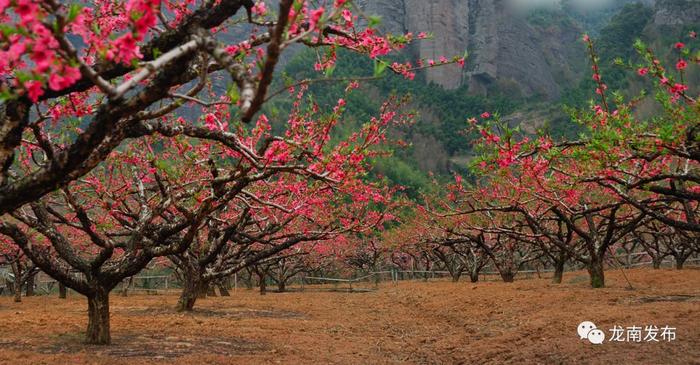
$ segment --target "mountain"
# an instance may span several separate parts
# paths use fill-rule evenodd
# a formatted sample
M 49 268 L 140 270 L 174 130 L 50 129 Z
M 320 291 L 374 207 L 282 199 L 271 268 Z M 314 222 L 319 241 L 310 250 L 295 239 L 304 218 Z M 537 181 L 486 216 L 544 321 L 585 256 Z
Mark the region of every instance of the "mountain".
M 448 67 L 431 70 L 426 73 L 426 81 L 435 83 L 448 90 L 453 90 L 466 85 L 472 94 L 488 95 L 497 92 L 507 91 L 508 95 L 528 97 L 536 96 L 558 101 L 564 88 L 583 77 L 586 71 L 584 49 L 579 37 L 586 31 L 595 35 L 626 5 L 635 3 L 654 8 L 653 24 L 658 27 L 697 23 L 700 18 L 700 1 L 694 0 L 564 0 L 560 2 L 551 0 L 362 0 L 358 2 L 368 14 L 379 15 L 382 19 L 382 30 L 395 34 L 411 32 L 415 34 L 422 32 L 433 34 L 433 39 L 417 43 L 411 50 L 415 58 L 436 59 L 441 56 L 461 55 L 466 50 L 470 55 L 467 67 L 463 70 Z
M 659 51 L 659 57 L 672 62 L 677 55 L 669 45 L 687 37 L 690 30 L 700 30 L 700 0 L 356 0 L 366 14 L 381 16 L 380 31 L 396 34 L 425 32 L 432 35 L 431 39 L 413 42 L 404 56 L 409 59 L 434 59 L 469 53 L 468 63 L 463 69 L 453 66 L 440 67 L 421 72 L 415 82 L 408 82 L 399 77 L 388 76 L 380 81 L 363 86 L 363 92 L 348 99 L 349 111 L 356 113 L 349 118 L 360 124 L 387 96 L 411 94 L 411 106 L 417 113 L 417 121 L 412 127 L 395 130 L 393 135 L 410 143 L 407 148 L 394 150 L 394 156 L 376 163 L 376 173 L 408 188 L 409 194 L 415 196 L 429 185 L 429 172 L 438 178 L 448 178 L 453 171 L 464 172 L 472 156 L 470 140 L 474 137 L 462 133 L 466 126 L 466 119 L 486 111 L 501 114 L 505 120 L 532 134 L 543 128 L 559 138 L 576 138 L 580 130 L 564 111 L 564 106 L 584 107 L 595 97 L 588 58 L 581 37 L 586 32 L 596 40 L 603 77 L 610 88 L 632 96 L 648 85 L 640 78 L 614 64 L 619 60 L 636 62 L 636 55 L 632 45 L 638 37 Z M 371 75 L 373 66 L 369 61 L 348 56 L 339 58 L 334 77 Z M 302 52 L 286 63 L 285 72 L 295 77 L 319 77 L 309 66 L 317 57 L 314 52 Z M 315 85 L 311 89 L 317 101 L 331 104 L 329 87 L 342 91 L 342 86 Z M 643 109 L 651 116 L 655 111 L 651 102 Z M 687 80 L 700 81 L 700 75 L 687 74 Z
M 432 1 L 410 0 L 376 0 L 362 2 L 367 12 L 381 16 L 383 29 L 389 33 L 423 32 L 434 34 L 432 39 L 420 42 L 411 49 L 416 57 L 426 59 L 435 59 L 442 56 L 462 55 L 466 50 L 469 54 L 468 65 L 464 70 L 446 67 L 427 71 L 426 80 L 437 84 L 446 89 L 456 89 L 466 84 L 472 93 L 486 95 L 495 89 L 509 89 L 509 93 L 525 97 L 540 96 L 550 99 L 558 99 L 562 86 L 580 77 L 580 68 L 572 67 L 568 60 L 581 60 L 584 48 L 576 42 L 583 30 L 567 19 L 558 24 L 534 25 L 529 22 L 525 13 L 519 12 L 505 0 L 448 0 Z
M 697 24 L 700 20 L 700 3 L 696 0 L 656 0 L 655 14 L 653 24 L 657 26 L 679 26 Z

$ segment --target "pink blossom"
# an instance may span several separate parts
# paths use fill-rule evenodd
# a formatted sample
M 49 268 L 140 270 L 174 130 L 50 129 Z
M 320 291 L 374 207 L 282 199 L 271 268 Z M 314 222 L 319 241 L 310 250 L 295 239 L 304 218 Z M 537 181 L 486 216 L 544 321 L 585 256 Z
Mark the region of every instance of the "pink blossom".
M 20 17 L 23 22 L 28 22 L 34 19 L 37 11 L 39 7 L 31 0 L 18 0 L 15 7 L 15 11 Z
M 683 49 L 685 46 L 685 44 L 681 42 L 679 42 L 675 44 L 675 48 L 678 49 Z
M 643 76 L 647 74 L 649 70 L 647 69 L 649 68 L 643 67 L 641 68 L 639 68 L 638 71 L 637 71 L 640 76 Z
M 235 55 L 234 56 L 239 52 L 240 48 L 236 45 L 230 45 L 226 47 L 226 52 L 231 55 Z
M 685 84 L 676 83 L 671 89 L 670 91 L 675 94 L 679 94 L 687 90 L 688 90 L 688 86 L 684 85 Z
M 481 114 L 481 118 L 486 119 L 490 118 L 491 116 L 492 115 L 488 112 L 485 112 Z
M 57 91 L 64 89 L 72 85 L 81 78 L 81 75 L 79 69 L 74 67 L 68 66 L 64 66 L 62 74 L 52 73 L 49 79 L 49 86 L 52 90 Z
M 211 113 L 209 113 L 205 115 L 205 124 L 207 128 L 211 130 L 215 130 L 220 129 L 219 124 L 215 115 Z
M 260 15 L 258 16 L 263 16 L 265 15 L 267 10 L 264 1 L 258 1 L 252 9 L 253 14 Z
M 26 50 L 26 43 L 17 41 L 11 44 L 7 53 L 8 56 L 11 61 L 15 61 L 19 59 L 24 53 Z
M 326 10 L 322 7 L 319 8 L 312 11 L 310 16 L 309 25 L 310 29 L 316 29 L 318 25 L 318 23 L 325 11 Z
M 46 71 L 50 66 L 50 65 L 53 60 L 53 52 L 49 51 L 44 43 L 38 42 L 34 44 L 30 58 L 35 62 L 36 66 L 36 71 L 42 73 Z
M 150 10 L 139 17 L 139 19 L 134 22 L 134 29 L 136 30 L 137 34 L 142 35 L 146 33 L 150 28 L 156 25 L 157 19 L 154 11 Z
M 129 65 L 134 58 L 141 58 L 142 56 L 140 53 L 136 40 L 131 32 L 130 32 L 123 35 L 117 39 L 113 43 L 113 50 L 108 51 L 108 59 L 113 59 L 116 61 L 121 62 Z
M 687 66 L 687 62 L 685 60 L 681 59 L 677 62 L 676 66 L 677 70 L 684 70 Z
M 35 80 L 31 80 L 24 83 L 24 86 L 26 89 L 29 97 L 32 102 L 37 102 L 39 97 L 44 94 L 44 91 L 41 82 Z
M 342 13 L 341 14 L 346 23 L 345 26 L 349 28 L 352 28 L 354 25 L 352 17 L 352 13 L 347 9 L 343 9 Z
M 358 81 L 351 81 L 348 85 L 345 90 L 346 92 L 351 90 L 359 88 L 359 86 L 360 86 Z

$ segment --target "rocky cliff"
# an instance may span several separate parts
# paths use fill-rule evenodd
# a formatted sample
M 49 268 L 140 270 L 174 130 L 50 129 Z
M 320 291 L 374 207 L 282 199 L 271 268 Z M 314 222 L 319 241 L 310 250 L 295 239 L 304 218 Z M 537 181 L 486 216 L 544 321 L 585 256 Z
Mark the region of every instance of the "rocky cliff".
M 692 24 L 700 22 L 700 1 L 696 0 L 656 0 L 654 23 L 654 25 L 661 26 L 673 26 L 687 24 Z
M 413 32 L 428 32 L 434 35 L 433 39 L 420 42 L 413 48 L 416 57 L 428 59 L 444 56 L 462 55 L 465 50 L 471 55 L 465 71 L 454 67 L 444 67 L 427 71 L 426 80 L 437 83 L 447 89 L 455 89 L 466 84 L 473 93 L 486 94 L 494 88 L 505 89 L 510 93 L 527 96 L 540 95 L 553 99 L 558 97 L 562 86 L 579 76 L 565 60 L 574 57 L 576 52 L 581 52 L 582 48 L 576 41 L 582 32 L 575 27 L 539 27 L 531 25 L 522 14 L 513 13 L 505 0 L 366 0 L 361 2 L 367 12 L 382 16 L 382 25 L 385 31 L 394 33 Z
M 580 79 L 586 73 L 584 49 L 579 39 L 584 30 L 564 14 L 549 24 L 534 24 L 528 20 L 526 15 L 515 11 L 510 5 L 513 0 L 359 0 L 359 4 L 369 13 L 381 16 L 384 30 L 391 33 L 426 32 L 433 34 L 433 39 L 420 42 L 413 46 L 414 56 L 425 59 L 435 59 L 441 56 L 461 55 L 466 50 L 470 55 L 468 65 L 464 70 L 453 67 L 444 67 L 426 71 L 426 80 L 438 84 L 447 89 L 455 89 L 466 85 L 472 93 L 488 94 L 493 90 L 525 96 L 539 95 L 551 100 L 558 98 L 563 88 Z M 608 6 L 617 10 L 626 3 L 639 2 L 655 7 L 654 25 L 659 26 L 698 23 L 700 19 L 700 0 L 616 0 Z M 605 13 L 605 9 L 598 9 L 597 12 Z

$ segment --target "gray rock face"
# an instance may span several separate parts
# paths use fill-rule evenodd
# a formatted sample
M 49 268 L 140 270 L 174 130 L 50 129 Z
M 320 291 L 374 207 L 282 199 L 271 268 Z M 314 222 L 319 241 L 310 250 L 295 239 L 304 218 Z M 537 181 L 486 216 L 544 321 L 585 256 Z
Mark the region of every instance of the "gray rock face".
M 656 13 L 654 19 L 654 24 L 660 26 L 677 25 L 699 23 L 700 21 L 700 2 L 697 0 L 657 0 L 655 9 Z
M 454 56 L 463 54 L 468 48 L 469 23 L 466 15 L 469 11 L 468 1 L 458 0 L 427 1 L 421 0 L 405 0 L 405 7 L 406 11 L 405 26 L 407 31 L 417 33 L 421 31 L 431 32 L 435 35 L 434 39 L 417 42 L 415 48 L 420 58 L 437 60 L 441 55 L 450 58 Z M 463 73 L 461 68 L 453 66 L 441 67 L 429 71 L 426 75 L 427 81 L 437 83 L 448 89 L 455 89 L 462 85 L 462 79 Z
M 440 67 L 426 71 L 426 80 L 438 84 L 447 89 L 455 89 L 466 84 L 473 93 L 487 94 L 492 87 L 505 85 L 514 93 L 528 96 L 537 94 L 557 99 L 561 90 L 561 84 L 569 81 L 575 76 L 563 60 L 572 54 L 569 48 L 582 49 L 576 40 L 580 33 L 576 28 L 565 31 L 558 29 L 538 29 L 529 25 L 525 19 L 510 13 L 505 0 L 366 0 L 361 3 L 367 13 L 381 15 L 383 31 L 394 33 L 411 32 L 415 34 L 422 32 L 433 33 L 433 39 L 416 42 L 413 48 L 416 57 L 423 59 L 436 59 L 443 55 L 450 58 L 468 51 L 470 55 L 468 65 L 464 70 L 454 66 Z
M 414 56 L 423 59 L 436 59 L 442 56 L 451 57 L 468 51 L 470 55 L 467 67 L 463 70 L 453 66 L 441 67 L 426 71 L 426 80 L 438 84 L 447 89 L 455 89 L 466 84 L 473 93 L 486 94 L 494 88 L 525 96 L 540 95 L 552 99 L 558 98 L 563 88 L 580 79 L 588 70 L 583 66 L 586 58 L 583 45 L 580 40 L 583 30 L 572 23 L 566 24 L 560 23 L 549 26 L 534 26 L 527 21 L 523 14 L 514 12 L 509 4 L 511 0 L 357 0 L 367 13 L 382 16 L 382 30 L 395 34 L 410 32 L 416 34 L 420 32 L 432 33 L 435 38 L 414 43 L 413 48 Z M 639 1 L 656 9 L 654 24 L 658 26 L 700 23 L 700 0 L 614 0 L 626 3 Z

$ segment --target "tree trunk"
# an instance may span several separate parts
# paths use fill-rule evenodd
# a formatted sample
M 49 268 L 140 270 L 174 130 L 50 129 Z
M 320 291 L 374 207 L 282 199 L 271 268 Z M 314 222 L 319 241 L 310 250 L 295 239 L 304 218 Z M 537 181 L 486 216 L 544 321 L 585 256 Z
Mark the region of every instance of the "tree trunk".
M 218 287 L 220 294 L 222 297 L 225 296 L 227 297 L 230 296 L 230 293 L 226 287 L 226 285 L 220 284 L 219 283 Z
M 20 284 L 21 283 L 15 282 L 13 286 L 14 296 L 14 302 L 18 302 L 17 303 L 21 302 L 21 296 L 22 288 Z
M 211 285 L 207 285 L 207 287 L 206 292 L 207 296 L 212 297 L 216 297 L 217 295 L 215 289 L 215 287 L 212 283 Z
M 682 270 L 685 262 L 687 260 L 688 256 L 675 256 L 675 268 L 678 270 Z
M 473 283 L 475 283 L 479 281 L 479 277 L 480 269 L 478 265 L 474 265 L 469 272 L 470 280 Z
M 280 292 L 285 292 L 286 290 L 286 282 L 285 280 L 281 280 L 277 283 L 279 293 Z
M 33 273 L 28 276 L 26 280 L 26 296 L 29 297 L 34 296 L 34 285 L 35 283 L 36 273 Z
M 109 297 L 109 291 L 104 288 L 97 288 L 96 292 L 87 297 L 88 301 L 88 313 L 89 317 L 86 338 L 86 344 L 106 345 L 110 344 L 111 340 L 110 330 Z
M 604 271 L 602 258 L 591 258 L 591 261 L 589 262 L 587 270 L 588 270 L 590 278 L 590 284 L 592 288 L 603 288 L 605 285 Z
M 18 262 L 14 262 L 11 266 L 12 271 L 14 276 L 13 289 L 14 298 L 14 302 L 21 303 L 22 280 L 21 279 L 22 269 Z
M 500 274 L 502 278 L 503 282 L 510 283 L 514 282 L 515 273 L 514 273 L 511 271 L 501 271 Z
M 452 273 L 451 274 L 452 282 L 458 282 L 461 276 L 462 272 L 460 271 L 456 271 Z
M 123 285 L 121 293 L 122 298 L 123 297 L 127 297 L 128 295 L 128 291 L 133 281 L 133 276 L 131 277 L 129 277 L 128 281 L 124 282 L 123 280 Z
M 266 295 L 267 288 L 266 287 L 266 275 L 262 273 L 258 273 L 258 282 L 260 295 Z
M 653 269 L 660 269 L 661 263 L 662 263 L 662 259 L 657 256 L 652 258 L 652 263 Z
M 205 299 L 207 296 L 208 289 L 208 285 L 203 284 L 205 283 L 200 283 L 198 287 L 197 297 L 200 299 Z
M 200 296 L 202 292 L 202 285 L 201 281 L 193 277 L 193 275 L 187 275 L 183 277 L 184 281 L 182 291 L 177 304 L 176 309 L 178 312 L 187 311 L 192 311 L 196 301 Z
M 565 261 L 558 261 L 554 263 L 554 275 L 552 279 L 552 283 L 557 284 L 561 284 L 565 267 Z
M 244 283 L 246 287 L 247 290 L 252 290 L 253 288 L 253 275 L 251 271 L 247 269 L 247 271 L 246 269 L 247 274 L 244 278 Z
M 59 293 L 59 298 L 62 299 L 66 299 L 67 295 L 67 290 L 66 286 L 62 283 L 59 282 L 59 287 L 58 285 Z

